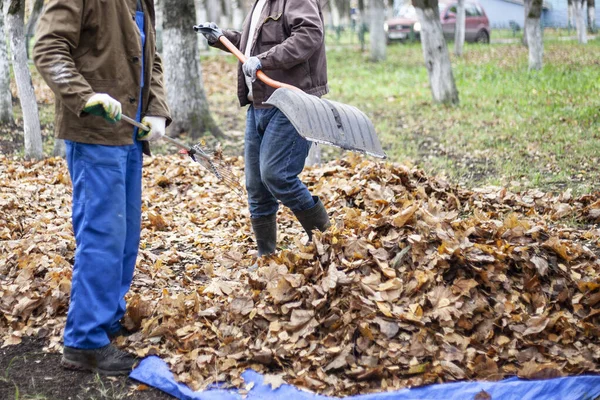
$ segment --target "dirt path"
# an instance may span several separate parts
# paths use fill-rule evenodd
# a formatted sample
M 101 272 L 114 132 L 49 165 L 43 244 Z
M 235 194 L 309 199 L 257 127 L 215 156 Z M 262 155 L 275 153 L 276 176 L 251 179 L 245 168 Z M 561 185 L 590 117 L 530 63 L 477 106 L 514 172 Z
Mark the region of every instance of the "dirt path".
M 113 378 L 109 377 L 102 377 L 89 373 L 65 370 L 60 365 L 60 354 L 46 354 L 42 350 L 44 343 L 40 340 L 26 338 L 21 344 L 0 349 L 0 399 L 73 400 L 123 400 L 128 399 L 143 400 L 165 400 L 174 398 L 166 393 L 150 388 L 126 377 Z

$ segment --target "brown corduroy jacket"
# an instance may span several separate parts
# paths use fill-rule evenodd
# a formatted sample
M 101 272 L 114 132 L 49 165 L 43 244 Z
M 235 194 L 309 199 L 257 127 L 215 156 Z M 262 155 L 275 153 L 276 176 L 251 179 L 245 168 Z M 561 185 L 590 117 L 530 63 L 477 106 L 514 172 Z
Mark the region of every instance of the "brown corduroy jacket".
M 133 127 L 124 122 L 112 124 L 99 117 L 86 114 L 83 110 L 90 97 L 95 93 L 106 93 L 122 103 L 123 114 L 133 117 L 137 115 L 140 93 L 142 66 L 142 50 L 139 30 L 136 24 L 136 0 L 109 1 L 101 0 L 49 0 L 38 25 L 33 55 L 35 65 L 56 96 L 56 134 L 58 138 L 85 143 L 108 145 L 127 145 L 133 143 Z M 170 123 L 170 113 L 167 105 L 163 77 L 162 61 L 156 52 L 155 13 L 153 0 L 141 0 L 145 17 L 146 42 L 144 52 L 145 64 L 144 89 L 142 93 L 143 115 L 166 117 Z
M 322 12 L 318 0 L 268 0 L 262 12 L 250 55 L 258 57 L 261 62 L 263 71 L 271 78 L 297 87 L 308 93 L 319 97 L 328 93 L 327 66 L 325 47 L 325 36 Z M 224 35 L 238 48 L 244 53 L 248 41 L 251 19 L 255 3 L 245 21 L 241 32 L 229 30 L 223 30 Z M 274 90 L 258 80 L 253 83 L 253 102 L 255 107 L 265 107 L 261 104 L 268 99 Z M 240 64 L 238 74 L 238 98 L 242 106 L 249 104 L 248 91 Z M 217 44 L 219 48 L 224 49 L 223 45 Z

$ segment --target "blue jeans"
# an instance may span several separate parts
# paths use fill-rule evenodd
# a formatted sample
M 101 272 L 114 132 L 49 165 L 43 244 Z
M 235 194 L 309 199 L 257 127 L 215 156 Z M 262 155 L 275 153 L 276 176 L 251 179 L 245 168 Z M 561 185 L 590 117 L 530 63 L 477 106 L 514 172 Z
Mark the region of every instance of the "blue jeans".
M 101 348 L 109 343 L 108 334 L 113 333 L 120 328 L 119 320 L 125 315 L 126 305 L 124 297 L 129 290 L 132 280 L 140 241 L 141 223 L 142 146 L 140 141 L 128 146 L 105 146 L 66 141 L 68 167 L 73 185 L 72 219 L 76 242 L 70 303 L 64 335 L 65 346 L 83 349 Z
M 246 185 L 251 217 L 256 218 L 272 215 L 277 213 L 280 201 L 294 212 L 304 211 L 311 208 L 315 205 L 315 201 L 305 185 L 300 180 L 298 176 L 302 171 L 312 143 L 301 137 L 286 116 L 278 108 L 258 109 L 251 105 L 247 113 L 247 123 L 245 137 L 245 163 Z

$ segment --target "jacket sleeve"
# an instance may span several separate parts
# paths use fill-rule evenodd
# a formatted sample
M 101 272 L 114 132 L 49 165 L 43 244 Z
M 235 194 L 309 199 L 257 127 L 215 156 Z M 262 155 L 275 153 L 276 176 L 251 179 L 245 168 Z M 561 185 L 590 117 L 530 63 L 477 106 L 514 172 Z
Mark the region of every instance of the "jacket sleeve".
M 235 47 L 239 49 L 240 48 L 241 36 L 241 32 L 232 30 L 223 30 L 223 34 Z M 217 48 L 224 51 L 229 52 L 229 50 L 219 41 L 213 45 L 211 46 Z
M 92 88 L 82 75 L 78 72 L 71 54 L 78 47 L 80 38 L 84 7 L 84 0 L 49 0 L 39 22 L 37 32 L 37 39 L 33 51 L 34 62 L 41 75 L 55 94 L 67 108 L 77 115 L 81 116 L 86 103 L 94 93 Z
M 167 127 L 172 121 L 170 111 L 166 99 L 167 98 L 166 89 L 164 85 L 162 60 L 159 54 L 155 53 L 154 62 L 152 68 L 151 80 L 150 84 L 148 105 L 146 111 L 146 115 L 153 116 L 163 117 L 167 119 Z
M 284 21 L 290 28 L 291 34 L 286 40 L 263 53 L 256 56 L 261 60 L 262 70 L 289 69 L 308 60 L 320 46 L 324 39 L 324 30 L 318 4 L 318 0 L 289 0 L 283 15 Z

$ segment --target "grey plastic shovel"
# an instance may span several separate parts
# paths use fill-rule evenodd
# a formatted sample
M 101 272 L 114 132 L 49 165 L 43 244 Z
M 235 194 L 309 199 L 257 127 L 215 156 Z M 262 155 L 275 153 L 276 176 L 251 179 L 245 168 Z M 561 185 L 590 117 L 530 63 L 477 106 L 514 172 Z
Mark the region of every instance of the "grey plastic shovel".
M 348 150 L 363 153 L 380 158 L 386 157 L 371 121 L 363 112 L 352 106 L 319 98 L 308 94 L 294 86 L 271 79 L 260 70 L 256 77 L 269 86 L 277 89 L 264 104 L 271 105 L 282 111 L 290 121 L 302 137 L 314 142 L 331 145 Z M 244 64 L 247 57 L 224 36 L 220 36 L 219 41 Z M 194 27 L 196 32 L 207 34 L 216 31 L 207 25 L 199 25 Z

